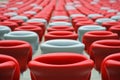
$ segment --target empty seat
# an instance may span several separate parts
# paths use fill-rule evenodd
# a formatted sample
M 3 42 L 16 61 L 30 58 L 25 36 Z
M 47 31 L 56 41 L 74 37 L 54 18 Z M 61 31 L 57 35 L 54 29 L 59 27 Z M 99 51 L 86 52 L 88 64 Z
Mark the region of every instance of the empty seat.
M 18 25 L 16 22 L 7 21 L 3 21 L 5 22 L 0 22 L 0 25 L 7 26 L 8 26 L 13 32 L 15 28 L 19 26 Z
M 95 63 L 95 68 L 99 71 L 100 71 L 101 65 L 102 62 L 104 58 L 111 54 L 115 54 L 114 53 L 120 52 L 120 40 L 112 40 L 106 39 L 108 40 L 102 40 L 96 41 L 91 44 L 90 48 L 89 52 L 90 50 L 90 55 L 91 59 L 93 59 Z
M 95 25 L 95 23 L 91 20 L 86 19 L 88 20 L 85 19 L 87 18 L 81 18 L 83 19 L 78 19 L 78 21 L 76 20 L 73 21 L 73 26 L 75 30 L 76 34 L 78 31 L 79 27 L 86 25 Z M 75 21 L 75 22 L 74 23 L 74 21 Z
M 30 64 L 28 64 L 31 74 L 32 80 L 88 80 L 90 79 L 91 71 L 93 67 L 94 64 L 92 60 L 86 58 L 84 55 L 78 54 L 67 52 L 64 52 L 60 53 L 54 53 L 46 54 L 39 56 L 33 60 L 28 63 Z
M 9 19 L 12 19 L 17 20 L 15 19 L 19 20 L 23 20 L 25 23 L 28 19 L 28 17 L 24 16 L 16 15 L 18 16 L 14 16 Z
M 41 34 L 44 35 L 46 28 L 45 24 L 41 22 L 26 22 L 21 25 L 25 26 L 30 25 L 39 26 L 42 30 L 43 33 Z
M 81 26 L 78 30 L 78 35 L 79 41 L 82 41 L 83 35 L 87 32 L 91 31 L 95 31 L 98 30 L 96 31 L 100 30 L 98 31 L 105 30 L 106 30 L 106 28 L 98 25 L 83 25 L 85 26 Z
M 119 22 L 104 22 L 103 21 L 102 26 L 106 28 L 106 30 L 110 30 L 108 29 L 113 26 L 118 25 L 120 24 Z
M 112 54 L 106 57 L 102 63 L 101 70 L 102 80 L 120 80 L 120 53 L 114 53 L 116 54 Z
M 115 15 L 110 18 L 117 21 L 119 21 L 120 20 L 120 16 L 119 15 Z
M 103 22 L 115 22 L 115 20 L 108 18 L 100 18 L 95 21 L 95 22 L 101 25 Z
M 51 32 L 47 32 L 49 33 L 45 34 L 45 41 L 55 39 L 70 39 L 77 40 L 78 36 L 76 33 L 68 31 L 53 31 Z
M 49 32 L 54 31 L 69 31 L 74 32 L 74 28 L 69 26 L 54 26 L 47 28 L 48 33 Z
M 118 39 L 118 35 L 115 33 L 113 33 L 109 31 L 89 31 L 91 32 L 86 32 L 83 36 L 82 41 L 85 45 L 85 49 L 89 55 L 89 48 L 92 43 L 99 40 L 108 39 Z
M 79 53 L 83 53 L 84 49 L 84 47 L 85 47 L 83 43 L 80 42 L 75 40 L 63 39 L 57 39 L 53 40 L 49 40 L 45 42 L 43 42 L 40 46 L 42 53 L 46 53 L 57 52 L 72 52 Z
M 28 31 L 32 31 L 36 33 L 37 33 L 37 34 L 39 37 L 39 41 L 43 40 L 42 39 L 43 33 L 42 29 L 38 26 L 32 25 L 28 25 L 24 26 L 20 26 L 14 29 L 17 31 L 26 31 L 24 30 Z
M 54 16 L 50 18 L 53 20 L 69 20 L 69 17 L 67 16 L 62 16 L 58 15 L 60 16 Z
M 114 33 L 117 33 L 120 39 L 120 25 L 115 25 L 111 27 L 108 29 Z
M 2 54 L 9 55 L 13 57 L 18 61 L 20 68 L 21 72 L 25 71 L 27 67 L 27 63 L 31 60 L 32 56 L 32 49 L 30 44 L 24 41 L 16 40 L 1 40 L 0 43 L 0 54 Z
M 85 15 L 83 14 L 72 14 L 70 15 L 71 19 L 73 19 L 77 17 L 85 17 Z
M 17 16 L 18 14 L 15 12 L 8 12 L 3 14 L 6 16 L 13 17 L 13 16 Z
M 2 55 L 0 52 L 0 80 L 20 80 L 20 70 L 18 62 L 12 57 L 7 55 Z
M 28 22 L 37 22 L 44 23 L 45 26 L 47 26 L 47 20 L 46 20 L 42 18 L 33 18 L 27 21 Z
M 14 22 L 18 24 L 18 26 L 21 26 L 24 21 L 22 20 L 18 20 L 20 19 L 16 20 L 18 19 L 10 19 L 5 21 Z
M 30 43 L 32 47 L 33 52 L 34 54 L 37 49 L 38 49 L 39 41 L 38 35 L 34 32 L 30 31 L 12 31 L 14 32 L 10 32 L 4 35 L 4 39 L 7 40 L 21 40 L 26 41 Z
M 88 17 L 89 18 L 91 19 L 97 17 L 103 17 L 103 15 L 99 14 L 89 14 Z
M 3 38 L 4 34 L 8 33 L 12 30 L 8 27 L 6 26 L 0 26 L 0 40 L 5 39 Z
M 72 26 L 72 24 L 68 22 L 58 21 L 60 22 L 55 22 L 49 23 L 48 27 L 49 25 L 49 27 L 56 26 Z

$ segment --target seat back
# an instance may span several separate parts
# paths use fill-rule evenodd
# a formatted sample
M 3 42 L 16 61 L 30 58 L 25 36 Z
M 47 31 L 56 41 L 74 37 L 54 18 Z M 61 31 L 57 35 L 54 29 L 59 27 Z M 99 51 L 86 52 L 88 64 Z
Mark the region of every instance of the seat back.
M 29 62 L 29 65 L 28 63 L 31 73 L 33 79 L 31 80 L 89 80 L 90 78 L 91 71 L 93 67 L 94 64 L 92 60 L 87 59 L 85 56 L 78 54 L 72 53 L 68 53 L 65 52 L 61 53 L 53 53 L 45 54 L 36 58 L 33 60 Z
M 7 55 L 4 55 L 0 54 L 0 80 L 19 80 L 20 76 L 20 70 L 18 62 L 12 57 Z

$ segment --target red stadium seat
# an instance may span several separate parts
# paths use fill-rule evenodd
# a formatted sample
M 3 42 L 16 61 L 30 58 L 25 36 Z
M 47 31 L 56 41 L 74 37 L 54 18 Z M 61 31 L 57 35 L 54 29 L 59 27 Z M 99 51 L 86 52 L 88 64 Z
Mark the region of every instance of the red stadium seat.
M 84 56 L 79 54 L 71 53 L 64 52 L 62 53 L 52 53 L 46 54 L 39 56 L 33 60 L 29 62 L 29 64 L 28 65 L 31 72 L 31 74 L 32 80 L 88 80 L 90 79 L 91 71 L 93 67 L 94 64 L 93 61 L 88 59 Z
M 4 55 L 0 54 L 0 80 L 20 80 L 20 70 L 18 62 L 12 57 L 7 55 Z
M 116 54 L 112 54 L 106 57 L 103 62 L 101 68 L 101 70 L 102 80 L 120 80 L 120 53 L 114 53 Z
M 101 65 L 102 62 L 104 58 L 111 54 L 113 54 L 119 52 L 120 52 L 120 40 L 98 40 L 100 41 L 96 41 L 91 44 L 90 48 L 89 52 L 90 50 L 90 56 L 93 61 L 94 59 L 95 64 L 95 68 L 99 71 L 100 71 Z
M 43 33 L 41 34 L 44 35 L 46 28 L 46 27 L 43 23 L 37 22 L 26 22 L 21 25 L 25 26 L 30 25 L 39 26 L 42 30 Z
M 53 31 L 51 32 L 47 32 L 49 33 L 45 34 L 45 41 L 55 39 L 70 39 L 77 40 L 78 36 L 76 33 L 68 31 Z
M 92 43 L 99 40 L 108 39 L 118 39 L 118 35 L 109 31 L 89 31 L 91 32 L 86 32 L 83 36 L 82 41 L 85 45 L 85 49 L 89 55 L 89 48 Z
M 54 26 L 47 28 L 48 33 L 49 32 L 54 31 L 69 31 L 74 32 L 74 28 L 69 26 Z
M 15 58 L 18 62 L 20 66 L 21 71 L 22 73 L 25 69 L 26 71 L 27 65 L 27 63 L 31 60 L 32 56 L 32 49 L 29 43 L 25 42 L 26 41 L 14 40 L 3 40 L 1 41 L 0 42 L 0 54 L 4 54 L 9 55 Z
M 41 33 L 43 33 L 42 29 L 38 26 L 31 25 L 28 25 L 24 26 L 20 26 L 14 29 L 17 31 L 24 31 L 24 30 L 28 31 L 32 31 L 38 34 L 39 38 L 39 41 L 43 40 L 42 39 L 43 34 Z
M 0 25 L 8 26 L 13 32 L 15 28 L 19 26 L 18 25 L 16 22 L 6 21 L 4 22 L 0 22 Z
M 112 31 L 113 33 L 117 33 L 120 39 L 120 25 L 116 25 L 111 27 L 110 26 L 109 31 Z

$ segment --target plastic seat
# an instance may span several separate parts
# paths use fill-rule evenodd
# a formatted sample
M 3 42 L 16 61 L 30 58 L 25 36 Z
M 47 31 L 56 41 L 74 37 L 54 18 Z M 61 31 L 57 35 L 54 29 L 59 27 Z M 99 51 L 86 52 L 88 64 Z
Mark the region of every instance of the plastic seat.
M 16 22 L 7 21 L 3 21 L 5 22 L 0 22 L 0 25 L 7 26 L 8 26 L 13 32 L 15 28 L 19 26 L 18 25 Z
M 13 11 L 15 11 L 19 9 L 16 7 L 10 7 L 12 8 L 8 8 L 8 10 Z
M 115 13 L 119 11 L 114 9 L 110 9 L 106 11 L 109 13 Z
M 113 33 L 117 33 L 120 39 L 120 26 L 118 25 L 116 25 L 111 27 L 110 26 L 109 31 L 112 31 Z
M 20 74 L 20 70 L 18 62 L 12 57 L 7 55 L 4 55 L 0 54 L 0 79 L 3 80 L 19 80 Z
M 52 16 L 64 16 L 68 17 L 68 15 L 65 10 L 54 10 Z M 60 6 L 61 6 L 61 5 L 60 4 Z M 60 8 L 59 7 L 59 9 L 60 9 Z
M 91 23 L 91 21 L 86 17 L 74 17 L 76 18 L 72 18 L 72 23 L 73 27 L 77 27 L 76 26 L 79 22 L 83 23 Z M 84 21 L 85 22 L 83 22 L 83 21 Z M 78 27 L 79 27 L 79 26 L 78 25 Z
M 77 40 L 78 36 L 76 33 L 68 31 L 53 31 L 51 32 L 47 32 L 49 33 L 45 34 L 44 39 L 45 37 L 45 41 L 55 39 L 70 39 Z
M 57 52 L 72 52 L 79 53 L 83 53 L 84 47 L 85 47 L 83 43 L 80 42 L 75 40 L 63 39 L 56 39 L 54 40 L 49 40 L 45 42 L 43 42 L 40 46 L 42 53 L 46 53 Z
M 105 30 L 109 30 L 109 28 L 115 25 L 119 25 L 120 23 L 118 22 L 103 22 L 101 25 L 107 29 Z
M 47 26 L 47 20 L 40 18 L 33 18 L 27 21 L 28 22 L 37 22 L 44 23 L 45 26 Z
M 33 52 L 34 54 L 37 49 L 38 51 L 39 40 L 38 36 L 35 32 L 29 31 L 15 31 L 11 32 L 7 34 L 4 35 L 4 39 L 7 40 L 21 40 L 26 41 L 30 43 L 32 47 Z
M 70 15 L 71 19 L 73 19 L 77 17 L 85 17 L 85 15 L 81 14 L 74 14 Z
M 24 14 L 27 14 L 36 15 L 36 12 L 34 11 L 25 11 Z
M 117 22 L 115 20 L 108 18 L 100 18 L 95 21 L 95 22 L 101 25 L 103 22 Z
M 76 33 L 78 32 L 79 27 L 86 25 L 95 25 L 95 23 L 91 20 L 87 19 L 86 21 L 86 18 L 84 18 L 80 20 L 78 18 L 78 22 L 76 19 L 76 21 L 73 25 L 74 28 Z
M 20 68 L 21 72 L 25 71 L 27 68 L 27 63 L 31 60 L 32 56 L 32 49 L 30 44 L 24 41 L 16 40 L 1 40 L 0 43 L 0 54 L 2 54 L 9 55 L 13 57 L 18 61 Z
M 43 33 L 41 34 L 44 35 L 46 28 L 45 24 L 41 22 L 26 22 L 21 25 L 25 26 L 30 25 L 39 26 L 42 30 Z
M 19 15 L 9 18 L 15 20 L 17 19 L 18 20 L 23 20 L 25 23 L 28 19 L 28 17 Z
M 104 58 L 111 54 L 113 54 L 119 52 L 120 52 L 120 40 L 98 40 L 100 41 L 96 41 L 91 44 L 90 48 L 89 52 L 90 50 L 90 55 L 91 59 L 93 59 L 95 63 L 95 68 L 99 71 L 100 71 L 101 65 L 102 62 Z
M 120 69 L 120 53 L 114 53 L 116 54 L 112 54 L 106 57 L 102 63 L 101 72 L 102 76 L 102 80 L 120 80 L 120 75 L 119 77 Z
M 29 19 L 33 17 L 35 15 L 31 14 L 27 14 L 24 13 L 20 15 L 23 16 L 24 16 L 28 18 Z M 28 20 L 24 21 L 25 22 Z
M 103 15 L 99 14 L 89 14 L 88 17 L 89 18 L 91 19 L 95 17 L 103 17 Z
M 18 14 L 15 12 L 6 12 L 8 13 L 4 13 L 3 15 L 13 17 L 13 16 L 17 16 Z
M 110 20 L 112 16 L 116 15 L 116 12 L 107 12 L 110 10 L 108 10 L 104 17 L 110 18 Z M 112 18 L 112 20 L 113 20 L 113 19 Z
M 104 10 L 110 10 L 110 7 L 105 7 L 103 6 L 99 9 Z
M 60 22 L 55 22 L 49 23 L 48 27 L 49 25 L 49 27 L 56 26 L 72 26 L 72 24 L 68 22 L 66 22 L 60 21 L 62 22 L 58 21 Z
M 90 18 L 95 22 L 97 19 L 104 18 L 104 16 L 98 16 Z
M 32 80 L 88 80 L 90 79 L 91 71 L 93 67 L 94 64 L 93 61 L 88 59 L 83 55 L 67 52 L 63 52 L 61 53 L 56 53 L 46 54 L 39 56 L 33 60 L 28 63 L 30 64 L 28 64 L 31 74 Z
M 97 30 L 101 31 L 104 30 L 102 31 L 106 30 L 106 28 L 98 25 L 85 25 L 80 27 L 79 27 L 78 31 L 78 35 L 79 41 L 82 41 L 83 36 L 86 32 L 93 31 L 97 31 L 95 30 L 99 31 Z
M 26 25 L 28 26 L 20 26 L 14 29 L 17 31 L 26 31 L 24 30 L 28 31 L 32 31 L 38 34 L 39 38 L 39 41 L 43 40 L 42 39 L 43 34 L 41 33 L 43 33 L 41 28 L 38 26 L 30 25 Z
M 4 21 L 8 19 L 8 17 L 1 15 L 0 16 L 0 21 Z
M 3 38 L 4 34 L 8 33 L 12 30 L 8 27 L 6 26 L 0 26 L 0 40 L 5 39 Z
M 115 15 L 110 18 L 117 21 L 119 21 L 120 20 L 120 16 L 119 15 Z
M 47 28 L 48 33 L 49 32 L 54 31 L 69 31 L 74 32 L 74 28 L 69 26 L 54 26 Z
M 82 41 L 85 45 L 85 49 L 89 55 L 89 48 L 92 43 L 99 40 L 108 39 L 118 39 L 118 35 L 115 33 L 113 33 L 109 31 L 89 31 L 91 32 L 86 32 L 83 36 Z
M 11 19 L 4 21 L 7 22 L 5 21 L 14 22 L 18 24 L 18 26 L 21 26 L 24 21 L 22 20 L 17 19 L 19 20 L 16 19 L 14 20 L 15 19 Z
M 50 23 L 57 22 L 70 22 L 70 19 L 65 19 L 67 20 L 63 19 L 64 20 L 60 19 L 55 19 L 57 20 L 50 20 Z
M 69 20 L 69 17 L 67 16 L 54 16 L 50 18 L 53 20 Z

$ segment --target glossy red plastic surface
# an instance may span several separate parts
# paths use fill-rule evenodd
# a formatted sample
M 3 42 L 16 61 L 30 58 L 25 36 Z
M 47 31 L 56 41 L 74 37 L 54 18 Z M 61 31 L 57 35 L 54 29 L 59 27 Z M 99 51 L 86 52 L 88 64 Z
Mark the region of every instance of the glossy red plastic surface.
M 92 43 L 99 40 L 108 39 L 118 39 L 118 35 L 115 33 L 113 33 L 109 31 L 89 31 L 91 32 L 86 32 L 83 36 L 82 41 L 85 45 L 85 49 L 89 55 L 89 48 Z
M 109 29 L 109 28 L 115 25 L 116 25 L 120 24 L 119 22 L 103 22 L 102 25 L 104 28 L 105 26 L 108 31 Z
M 39 38 L 39 41 L 43 40 L 42 39 L 43 34 L 41 33 L 43 33 L 41 28 L 38 26 L 31 25 L 28 25 L 24 26 L 20 26 L 14 29 L 17 31 L 21 31 L 24 30 L 28 31 L 32 31 L 38 34 Z
M 120 53 L 116 53 L 111 55 L 110 55 L 105 58 L 102 64 L 101 71 L 102 76 L 102 80 L 120 80 Z
M 93 67 L 94 64 L 92 60 L 87 59 L 84 55 L 74 53 L 70 53 L 64 52 L 62 53 L 51 53 L 42 55 L 29 62 L 28 66 L 29 66 L 31 72 L 32 80 L 90 80 L 91 71 Z
M 46 27 L 43 23 L 37 22 L 26 22 L 21 25 L 25 26 L 30 25 L 39 26 L 42 30 L 43 33 L 41 34 L 44 35 Z
M 4 54 L 9 55 L 15 58 L 18 62 L 20 66 L 21 71 L 22 73 L 25 69 L 26 71 L 27 65 L 27 63 L 31 60 L 32 56 L 32 49 L 30 44 L 24 41 L 16 40 L 1 40 L 0 43 L 0 54 Z
M 112 31 L 113 33 L 117 33 L 120 39 L 120 25 L 116 25 L 111 27 L 110 27 L 109 31 Z
M 8 20 L 5 20 L 11 22 L 15 22 L 19 25 L 17 26 L 21 26 L 24 21 L 22 20 L 15 20 L 17 19 L 13 20 L 15 19 L 11 20 L 12 19 Z
M 101 65 L 102 62 L 104 58 L 111 54 L 113 54 L 119 52 L 120 52 L 120 40 L 98 40 L 100 41 L 96 41 L 91 44 L 90 48 L 89 52 L 90 50 L 90 56 L 93 61 L 94 59 L 95 64 L 95 68 L 99 71 L 100 71 Z
M 80 21 L 75 24 L 74 28 L 76 33 L 78 32 L 79 27 L 86 25 L 94 25 L 95 23 L 91 20 L 86 20 L 88 21 L 84 20 L 86 21 Z
M 0 22 L 0 25 L 9 26 L 7 27 L 11 28 L 11 29 L 13 32 L 15 28 L 19 26 L 18 25 L 16 22 L 6 21 L 4 22 Z
M 45 41 L 55 39 L 68 39 L 77 40 L 78 36 L 76 33 L 68 31 L 50 31 L 52 32 L 47 32 L 49 33 L 45 34 Z
M 0 54 L 0 80 L 19 80 L 20 76 L 20 70 L 18 62 L 12 57 L 7 55 L 4 55 Z

